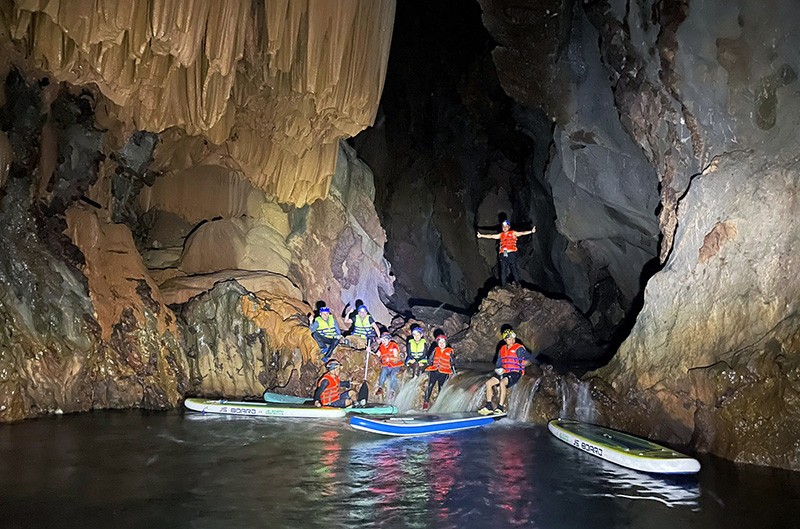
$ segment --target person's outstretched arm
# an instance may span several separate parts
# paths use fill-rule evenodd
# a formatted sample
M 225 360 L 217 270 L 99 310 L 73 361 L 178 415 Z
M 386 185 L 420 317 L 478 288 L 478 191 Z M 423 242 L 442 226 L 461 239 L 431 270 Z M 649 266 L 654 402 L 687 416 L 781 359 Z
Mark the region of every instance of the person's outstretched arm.
M 536 232 L 536 227 L 534 226 L 531 230 L 523 231 L 519 231 L 515 232 L 517 236 L 521 236 L 530 235 Z
M 477 232 L 477 238 L 484 238 L 495 239 L 499 240 L 500 238 L 500 234 L 483 234 L 479 232 Z

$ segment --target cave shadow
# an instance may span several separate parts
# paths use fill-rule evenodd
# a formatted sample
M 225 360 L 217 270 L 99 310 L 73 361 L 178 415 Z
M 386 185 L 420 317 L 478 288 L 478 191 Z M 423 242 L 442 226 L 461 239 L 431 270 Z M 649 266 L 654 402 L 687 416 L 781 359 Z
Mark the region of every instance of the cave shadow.
M 646 262 L 639 277 L 639 289 L 637 294 L 632 301 L 623 319 L 614 330 L 605 346 L 605 354 L 597 360 L 603 363 L 598 368 L 604 366 L 614 357 L 622 343 L 629 337 L 631 332 L 644 305 L 644 300 L 645 288 L 650 279 L 658 272 L 664 268 L 657 256 Z
M 409 298 L 408 303 L 409 307 L 409 311 L 413 312 L 414 307 L 421 307 L 441 309 L 456 313 L 463 315 L 470 316 L 474 315 L 474 312 L 470 312 L 468 308 L 460 307 L 447 303 L 429 299 L 419 298 Z

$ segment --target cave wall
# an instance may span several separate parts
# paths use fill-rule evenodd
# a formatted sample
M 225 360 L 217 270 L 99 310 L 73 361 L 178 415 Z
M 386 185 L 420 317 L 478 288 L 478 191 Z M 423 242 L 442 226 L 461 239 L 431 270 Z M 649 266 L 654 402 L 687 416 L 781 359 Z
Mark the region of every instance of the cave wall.
M 341 140 L 372 122 L 381 94 L 395 2 L 187 2 L 140 2 L 132 9 L 123 3 L 0 2 L 0 73 L 7 81 L 0 98 L 0 214 L 2 225 L 0 313 L 5 324 L 0 349 L 0 422 L 46 414 L 112 407 L 169 408 L 187 394 L 242 396 L 293 380 L 291 389 L 307 392 L 319 369 L 317 347 L 306 330 L 312 303 L 322 299 L 338 311 L 359 298 L 366 301 L 377 318 L 388 323 L 392 316 L 382 301 L 392 294 L 392 279 L 382 251 L 386 238 L 375 213 L 372 173 Z
M 592 376 L 604 422 L 658 438 L 686 444 L 740 461 L 796 468 L 800 459 L 796 414 L 798 350 L 797 280 L 797 202 L 798 48 L 792 22 L 793 2 L 786 1 L 765 5 L 748 2 L 578 2 L 565 1 L 509 3 L 502 0 L 481 0 L 485 23 L 500 44 L 493 54 L 503 88 L 525 107 L 541 107 L 555 123 L 555 148 L 547 173 L 559 217 L 558 230 L 568 241 L 561 265 L 567 292 L 591 277 L 591 266 L 604 266 L 628 299 L 644 264 L 654 256 L 662 264 L 646 285 L 642 308 L 630 334 L 609 365 Z M 587 256 L 578 268 L 569 264 L 573 249 Z M 546 65 L 541 75 L 532 65 Z M 579 306 L 589 301 L 573 295 Z
M 0 421 L 12 421 L 43 414 L 129 407 L 167 408 L 176 404 L 187 387 L 184 357 L 180 354 L 179 335 L 172 312 L 162 302 L 141 261 L 128 229 L 100 219 L 94 207 L 76 202 L 98 177 L 104 133 L 94 123 L 94 94 L 27 80 L 15 69 L 6 77 L 0 123 L 10 146 L 11 159 L 0 195 L 0 243 L 4 249 L 0 261 L 0 317 L 3 321 L 0 349 Z

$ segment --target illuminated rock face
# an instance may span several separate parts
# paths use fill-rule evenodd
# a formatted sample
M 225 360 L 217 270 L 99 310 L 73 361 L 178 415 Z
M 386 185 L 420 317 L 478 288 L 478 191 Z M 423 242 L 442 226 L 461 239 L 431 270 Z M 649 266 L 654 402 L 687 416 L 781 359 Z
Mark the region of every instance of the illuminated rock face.
M 91 207 L 74 203 L 97 178 L 103 133 L 95 128 L 91 97 L 26 83 L 17 72 L 10 73 L 5 84 L 6 104 L 0 112 L 13 155 L 0 202 L 0 243 L 4 249 L 0 263 L 0 317 L 3 322 L 0 338 L 0 421 L 12 421 L 47 413 L 84 411 L 96 408 L 148 407 L 165 409 L 176 404 L 186 389 L 186 369 L 174 316 L 164 305 L 141 260 L 127 227 L 102 220 Z
M 94 83 L 109 101 L 109 113 L 133 129 L 160 132 L 173 127 L 188 135 L 206 137 L 205 156 L 224 156 L 253 183 L 281 201 L 301 206 L 326 196 L 335 167 L 339 139 L 354 135 L 373 122 L 383 85 L 395 7 L 394 0 L 361 0 L 346 2 L 268 0 L 264 2 L 196 0 L 173 2 L 150 1 L 131 3 L 106 0 L 99 2 L 15 2 L 7 21 L 12 39 L 24 43 L 39 66 L 54 77 L 79 86 Z M 187 168 L 174 159 L 167 170 L 178 173 Z
M 365 300 L 377 318 L 388 322 L 391 316 L 379 297 L 391 295 L 392 281 L 381 251 L 386 237 L 376 217 L 371 173 L 340 140 L 372 123 L 382 88 L 395 2 L 187 2 L 160 2 L 83 4 L 18 2 L 3 10 L 0 32 L 2 77 L 14 63 L 34 82 L 12 73 L 2 97 L 0 148 L 0 212 L 4 252 L 0 258 L 0 318 L 7 323 L 0 339 L 0 421 L 12 421 L 47 413 L 109 407 L 171 408 L 188 392 L 232 396 L 260 393 L 266 384 L 284 384 L 297 369 L 304 375 L 289 388 L 307 392 L 320 368 L 315 345 L 307 330 L 308 299 L 324 299 L 337 310 L 358 298 Z M 196 297 L 178 319 L 166 303 L 184 303 Z M 218 321 L 206 320 L 210 310 Z
M 640 270 L 648 256 L 657 256 L 664 267 L 647 282 L 643 308 L 630 334 L 609 366 L 592 379 L 602 421 L 662 439 L 691 444 L 738 461 L 800 468 L 798 400 L 800 359 L 797 302 L 800 285 L 798 277 L 797 134 L 800 106 L 797 88 L 798 38 L 792 21 L 797 7 L 792 1 L 774 2 L 769 7 L 749 2 L 696 1 L 665 3 L 594 2 L 580 5 L 564 1 L 515 3 L 513 8 L 501 0 L 482 0 L 485 22 L 502 46 L 493 54 L 506 92 L 528 107 L 541 106 L 555 122 L 555 156 L 549 170 L 561 232 L 591 259 L 575 259 L 578 271 L 588 263 L 605 263 L 617 283 L 625 266 Z M 660 248 L 654 246 L 653 206 L 658 184 Z

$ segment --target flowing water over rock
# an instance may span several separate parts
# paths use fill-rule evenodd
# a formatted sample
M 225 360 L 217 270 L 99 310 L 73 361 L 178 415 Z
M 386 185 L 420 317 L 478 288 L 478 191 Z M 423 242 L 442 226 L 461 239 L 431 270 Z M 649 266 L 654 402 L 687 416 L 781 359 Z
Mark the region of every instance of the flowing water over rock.
M 674 480 L 623 469 L 572 448 L 551 436 L 543 427 L 505 419 L 489 427 L 456 434 L 411 438 L 384 438 L 351 430 L 344 421 L 263 420 L 173 412 L 125 412 L 103 412 L 44 419 L 0 427 L 0 508 L 5 528 L 51 527 L 292 528 L 324 528 L 348 526 L 395 528 L 535 527 L 548 528 L 709 528 L 798 527 L 782 516 L 800 511 L 800 474 L 733 464 L 702 457 L 703 469 L 697 478 Z

